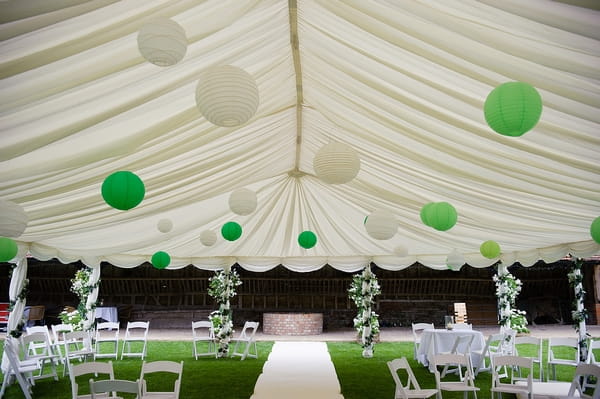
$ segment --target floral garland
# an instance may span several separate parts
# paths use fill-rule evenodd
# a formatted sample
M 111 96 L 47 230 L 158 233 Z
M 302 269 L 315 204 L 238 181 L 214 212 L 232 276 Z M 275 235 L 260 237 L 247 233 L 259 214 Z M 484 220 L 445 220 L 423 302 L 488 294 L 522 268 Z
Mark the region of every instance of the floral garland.
M 236 295 L 235 289 L 242 283 L 236 271 L 232 269 L 228 271 L 220 270 L 216 272 L 214 276 L 209 279 L 209 283 L 208 294 L 216 300 L 220 308 L 209 315 L 209 319 L 212 323 L 215 334 L 215 338 L 219 346 L 218 351 L 218 357 L 226 357 L 229 350 L 229 343 L 233 336 L 234 331 L 233 328 L 232 313 L 230 305 L 230 299 Z
M 361 345 L 363 349 L 363 357 L 372 357 L 375 337 L 379 332 L 379 324 L 378 315 L 372 309 L 375 303 L 375 296 L 381 293 L 380 286 L 374 273 L 372 273 L 370 266 L 366 266 L 361 273 L 353 276 L 352 282 L 348 291 L 350 297 L 354 302 L 358 309 L 358 313 L 354 321 L 354 325 L 361 339 Z
M 514 276 L 499 264 L 497 273 L 493 277 L 496 287 L 496 295 L 498 299 L 499 317 L 499 323 L 501 327 L 505 329 L 510 328 L 519 333 L 529 333 L 527 326 L 526 312 L 515 308 L 516 299 L 521 291 L 522 287 L 522 282 Z
M 29 292 L 29 279 L 25 278 L 23 281 L 23 284 L 20 291 L 15 300 L 9 300 L 8 313 L 12 312 L 18 302 L 25 302 Z M 23 333 L 23 329 L 26 321 L 22 320 L 17 324 L 16 329 L 10 331 L 9 335 L 15 338 L 19 338 Z M 11 268 L 9 272 L 9 282 L 12 278 L 13 270 L 17 267 L 17 264 L 11 264 Z
M 74 278 L 70 280 L 72 284 L 71 291 L 77 295 L 79 299 L 79 303 L 76 310 L 74 311 L 63 310 L 59 315 L 63 323 L 72 325 L 75 331 L 80 331 L 84 329 L 84 323 L 87 318 L 88 309 L 86 309 L 86 305 L 88 297 L 94 289 L 98 287 L 99 281 L 94 284 L 89 284 L 93 271 L 91 268 L 86 267 L 77 271 Z M 96 305 L 94 302 L 90 310 L 95 309 Z
M 584 301 L 586 293 L 583 287 L 583 280 L 584 278 L 581 270 L 582 266 L 582 260 L 579 258 L 573 260 L 573 266 L 571 270 L 567 275 L 569 283 L 574 292 L 575 297 L 574 299 L 573 306 L 574 310 L 572 312 L 573 326 L 579 337 L 580 356 L 582 361 L 586 359 L 588 350 L 587 339 L 587 333 L 585 328 L 585 324 L 588 317 L 588 313 L 584 306 Z

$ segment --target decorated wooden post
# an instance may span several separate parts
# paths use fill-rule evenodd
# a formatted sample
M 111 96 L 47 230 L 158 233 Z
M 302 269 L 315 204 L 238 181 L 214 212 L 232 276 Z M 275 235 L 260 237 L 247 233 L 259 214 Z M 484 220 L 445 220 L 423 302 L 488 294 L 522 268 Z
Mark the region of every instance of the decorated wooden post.
M 584 301 L 586 292 L 583 287 L 582 261 L 581 258 L 572 257 L 573 264 L 571 272 L 568 275 L 569 282 L 574 291 L 574 308 L 572 311 L 572 316 L 574 327 L 578 334 L 579 339 L 580 361 L 586 361 L 588 353 L 586 322 L 588 315 L 584 305 Z
M 77 295 L 79 299 L 79 303 L 76 310 L 70 311 L 65 308 L 59 315 L 63 323 L 72 325 L 75 331 L 83 330 L 88 331 L 92 329 L 95 319 L 95 310 L 98 293 L 100 270 L 100 265 L 94 268 L 85 267 L 77 271 L 74 278 L 70 280 L 72 282 L 71 291 Z
M 242 283 L 236 271 L 230 268 L 226 268 L 228 269 L 216 271 L 214 276 L 210 278 L 209 285 L 208 294 L 216 300 L 219 306 L 218 310 L 214 311 L 210 314 L 209 318 L 213 324 L 215 339 L 218 345 L 218 357 L 226 357 L 229 350 L 229 343 L 233 336 L 233 328 L 232 313 L 230 303 L 230 299 L 236 295 L 236 287 Z
M 363 269 L 362 273 L 358 274 L 354 276 L 349 291 L 350 298 L 355 302 L 359 312 L 354 320 L 354 327 L 357 329 L 363 350 L 363 357 L 368 358 L 373 357 L 373 350 L 375 338 L 379 331 L 379 326 L 378 315 L 372 310 L 375 303 L 375 296 L 381 292 L 376 276 L 371 270 L 370 264 Z
M 513 276 L 505 265 L 500 262 L 497 265 L 497 273 L 493 278 L 496 285 L 496 292 L 498 303 L 498 316 L 501 332 L 506 332 L 513 329 L 516 333 L 528 333 L 527 324 L 527 320 L 525 316 L 525 312 L 516 308 L 516 299 L 521 291 L 522 285 L 521 281 Z M 513 343 L 507 342 L 507 349 L 511 347 Z

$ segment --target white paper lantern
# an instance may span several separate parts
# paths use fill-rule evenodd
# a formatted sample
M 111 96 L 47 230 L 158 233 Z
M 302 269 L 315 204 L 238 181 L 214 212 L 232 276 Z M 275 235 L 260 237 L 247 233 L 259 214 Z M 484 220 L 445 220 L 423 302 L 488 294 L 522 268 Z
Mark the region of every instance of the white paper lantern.
M 402 245 L 399 245 L 394 248 L 394 254 L 399 257 L 404 257 L 408 256 L 409 253 L 407 248 L 406 247 Z
M 200 235 L 200 240 L 203 245 L 207 246 L 211 246 L 215 244 L 217 239 L 217 237 L 216 233 L 210 230 L 204 230 Z
M 167 233 L 171 231 L 173 226 L 173 224 L 171 220 L 169 219 L 162 219 L 157 223 L 157 227 L 159 231 L 163 233 Z
M 229 204 L 231 211 L 239 215 L 248 215 L 252 213 L 256 209 L 257 205 L 257 198 L 256 193 L 248 189 L 242 188 L 232 192 L 229 198 Z
M 185 31 L 178 23 L 168 18 L 160 17 L 149 22 L 142 26 L 137 36 L 138 47 L 142 56 L 148 61 L 158 66 L 171 66 L 183 59 L 187 50 L 187 39 Z
M 455 249 L 447 256 L 446 263 L 446 264 L 450 270 L 457 271 L 459 271 L 464 264 L 465 264 L 465 260 L 462 254 Z
M 258 88 L 254 79 L 251 75 L 242 69 L 231 65 L 223 65 L 208 68 L 202 71 L 196 89 L 196 103 L 202 115 L 209 121 L 217 126 L 230 127 L 242 125 L 252 118 L 256 112 L 259 102 L 259 95 Z
M 16 238 L 22 235 L 28 224 L 28 217 L 23 208 L 19 205 L 11 201 L 3 200 L 0 199 L 0 236 Z
M 360 169 L 360 159 L 357 152 L 351 146 L 338 142 L 331 142 L 322 147 L 317 153 L 313 160 L 313 165 L 316 175 L 324 182 L 330 184 L 342 184 L 350 182 L 358 173 Z
M 364 225 L 369 235 L 373 238 L 379 240 L 387 240 L 393 237 L 397 231 L 398 225 L 394 215 L 387 211 L 381 210 L 376 210 L 369 215 Z

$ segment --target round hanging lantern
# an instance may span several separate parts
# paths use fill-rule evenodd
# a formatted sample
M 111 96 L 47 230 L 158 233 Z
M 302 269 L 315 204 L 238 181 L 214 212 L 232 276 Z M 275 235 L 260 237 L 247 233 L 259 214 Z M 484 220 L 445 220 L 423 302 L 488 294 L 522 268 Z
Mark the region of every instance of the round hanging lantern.
M 228 222 L 223 225 L 221 229 L 221 233 L 223 237 L 224 238 L 229 241 L 234 241 L 238 239 L 242 234 L 242 228 L 238 223 L 234 222 Z
M 455 249 L 447 256 L 446 263 L 447 267 L 451 270 L 455 271 L 459 271 L 464 264 L 465 264 L 465 260 L 462 254 Z
M 157 229 L 162 233 L 167 233 L 171 231 L 173 227 L 173 222 L 169 219 L 161 219 L 157 224 Z
M 357 152 L 351 146 L 338 142 L 331 142 L 320 148 L 313 159 L 313 167 L 318 178 L 328 184 L 342 184 L 347 183 L 356 177 L 360 169 L 360 159 Z
M 501 251 L 500 247 L 498 243 L 492 240 L 490 240 L 483 242 L 480 246 L 480 253 L 485 257 L 489 259 L 491 259 L 495 258 L 499 256 Z
M 378 240 L 387 240 L 393 237 L 396 233 L 398 229 L 398 224 L 394 215 L 389 212 L 382 210 L 376 210 L 369 215 L 365 225 L 366 230 L 371 237 Z
M 315 246 L 317 242 L 317 237 L 315 233 L 311 231 L 304 231 L 298 235 L 298 242 L 301 247 L 307 249 L 309 249 Z
M 394 254 L 399 257 L 405 257 L 409 255 L 408 250 L 405 246 L 401 245 L 399 245 L 394 248 Z
M 232 192 L 229 198 L 229 204 L 231 211 L 237 214 L 242 216 L 251 214 L 256 209 L 257 205 L 257 198 L 256 193 L 248 189 L 242 188 Z
M 161 251 L 157 251 L 159 252 L 154 253 L 151 259 L 151 262 L 154 267 L 158 269 L 163 269 L 167 267 L 170 263 L 171 259 L 169 254 L 165 252 Z
M 185 56 L 187 49 L 187 39 L 185 31 L 179 24 L 170 19 L 161 17 L 153 20 L 142 26 L 137 36 L 138 47 L 141 54 L 146 60 L 160 67 L 171 66 L 177 63 Z
M 19 205 L 11 201 L 1 200 L 0 198 L 0 236 L 7 237 L 13 237 L 15 238 L 21 236 L 26 228 L 28 223 L 28 217 L 23 208 Z
M 423 207 L 421 217 L 425 224 L 439 231 L 447 231 L 455 225 L 457 220 L 457 213 L 455 208 L 450 204 L 446 202 L 437 202 L 432 204 L 428 204 Z
M 4 237 L 0 237 L 0 262 L 7 262 L 15 258 L 18 252 L 18 247 L 15 241 L 10 238 Z
M 200 239 L 201 243 L 205 246 L 211 246 L 215 244 L 217 239 L 217 237 L 216 233 L 211 230 L 204 230 L 200 235 Z
M 102 196 L 107 204 L 119 210 L 128 210 L 134 208 L 143 200 L 145 193 L 145 186 L 141 179 L 135 174 L 129 171 L 118 171 L 108 176 L 103 182 L 101 190 Z
M 542 111 L 542 98 L 536 89 L 532 86 L 526 83 L 520 82 L 507 82 L 497 87 L 488 94 L 484 106 L 484 113 L 487 124 L 496 132 L 506 136 L 520 136 L 533 128 L 539 121 Z
M 595 218 L 590 227 L 590 232 L 591 236 L 595 242 L 600 244 L 600 216 L 596 218 Z
M 232 127 L 244 124 L 254 116 L 259 104 L 259 95 L 258 88 L 253 77 L 241 68 L 229 65 L 209 67 L 202 71 L 196 88 L 196 103 L 202 115 L 209 121 L 217 126 Z

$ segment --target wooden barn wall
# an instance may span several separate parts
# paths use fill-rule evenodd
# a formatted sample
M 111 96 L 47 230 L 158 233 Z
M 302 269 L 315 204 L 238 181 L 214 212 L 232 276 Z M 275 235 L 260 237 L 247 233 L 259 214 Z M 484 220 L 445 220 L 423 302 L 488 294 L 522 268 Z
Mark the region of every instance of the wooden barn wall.
M 492 279 L 495 269 L 463 267 L 460 272 L 436 271 L 420 265 L 414 265 L 402 271 L 387 271 L 373 266 L 383 291 L 378 298 L 377 310 L 382 326 L 408 326 L 412 321 L 431 322 L 441 326 L 444 315 L 449 314 L 454 302 L 467 302 L 469 321 L 477 325 L 496 325 L 496 308 L 495 287 Z M 129 269 L 102 264 L 100 299 L 105 306 L 117 306 L 126 319 L 156 319 L 154 326 L 188 328 L 192 319 L 204 318 L 217 306 L 207 293 L 208 281 L 213 272 L 200 270 L 190 266 L 179 270 L 157 270 L 148 264 Z M 351 327 L 356 308 L 346 295 L 353 275 L 327 267 L 315 272 L 297 273 L 280 266 L 267 272 L 255 273 L 237 268 L 243 282 L 232 302 L 235 320 L 238 324 L 246 320 L 262 320 L 263 312 L 318 312 L 324 314 L 324 328 Z M 559 262 L 548 265 L 543 263 L 527 268 L 516 265 L 509 270 L 523 281 L 523 289 L 519 299 L 518 307 L 527 311 L 528 318 L 539 323 L 563 322 L 570 323 L 570 308 L 573 297 L 567 278 L 570 262 Z M 46 304 L 48 323 L 58 322 L 56 316 L 65 305 L 76 305 L 77 298 L 70 292 L 70 280 L 81 264 L 62 264 L 57 261 L 42 262 L 30 259 L 28 273 L 29 283 L 28 304 Z M 584 270 L 591 322 L 596 323 L 594 308 L 597 301 L 594 286 L 594 264 L 586 263 Z M 6 263 L 0 270 L 0 301 L 8 301 L 9 267 Z

